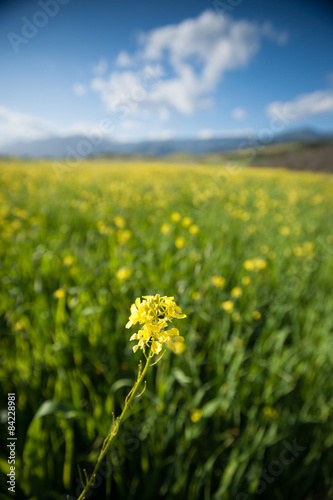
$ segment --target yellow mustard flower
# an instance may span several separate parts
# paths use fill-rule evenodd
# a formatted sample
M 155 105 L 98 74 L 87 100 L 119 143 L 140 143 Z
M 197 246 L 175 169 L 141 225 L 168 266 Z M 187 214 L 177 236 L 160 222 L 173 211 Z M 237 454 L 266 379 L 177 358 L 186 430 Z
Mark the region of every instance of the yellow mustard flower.
M 232 288 L 231 292 L 231 296 L 234 298 L 238 298 L 242 296 L 242 292 L 243 293 L 241 288 L 237 286 L 233 288 Z
M 180 342 L 176 341 L 174 344 L 175 346 L 175 353 L 179 355 L 183 353 L 185 351 L 186 347 L 184 342 Z
M 118 279 L 123 281 L 127 280 L 131 276 L 133 272 L 131 269 L 125 267 L 121 267 L 117 272 L 117 277 Z
M 197 225 L 193 224 L 189 227 L 189 230 L 190 234 L 195 235 L 199 233 L 199 227 Z
M 127 242 L 131 237 L 132 234 L 130 230 L 126 229 L 124 230 L 118 230 L 117 233 L 117 240 L 119 244 L 123 244 Z
M 189 217 L 184 217 L 183 221 L 182 222 L 182 226 L 185 227 L 189 227 L 191 225 L 192 221 L 193 220 Z
M 200 409 L 196 409 L 192 412 L 191 417 L 191 419 L 193 423 L 195 423 L 199 421 L 202 417 L 202 410 Z
M 115 216 L 113 220 L 116 226 L 121 229 L 125 227 L 126 223 L 124 218 L 121 216 Z
M 20 320 L 18 321 L 13 325 L 12 330 L 15 331 L 19 331 L 24 329 L 24 324 Z
M 222 307 L 226 312 L 231 313 L 234 307 L 234 305 L 232 301 L 228 300 L 222 303 Z
M 74 257 L 70 255 L 68 255 L 64 257 L 63 262 L 66 267 L 70 267 L 73 263 L 74 261 Z
M 294 255 L 298 256 L 302 256 L 303 254 L 303 250 L 301 246 L 295 246 L 294 248 L 293 246 L 293 251 Z
M 252 271 L 254 268 L 253 260 L 249 259 L 248 259 L 246 260 L 245 260 L 243 264 L 244 268 L 248 271 Z
M 244 286 L 248 286 L 251 282 L 251 280 L 249 276 L 244 276 L 241 281 Z
M 112 228 L 108 227 L 103 221 L 98 221 L 97 224 L 97 228 L 100 234 L 112 234 L 113 231 Z
M 261 313 L 257 310 L 255 310 L 252 314 L 252 318 L 255 320 L 259 320 L 261 317 Z
M 263 409 L 263 411 L 264 415 L 270 418 L 271 418 L 275 419 L 277 416 L 277 412 L 275 408 L 267 406 L 266 405 Z
M 179 306 L 175 302 L 173 297 L 161 296 L 158 294 L 154 296 L 143 296 L 143 302 L 139 297 L 131 307 L 131 313 L 126 329 L 138 323 L 143 326 L 139 331 L 131 336 L 130 340 L 139 340 L 138 344 L 132 348 L 135 353 L 139 347 L 145 352 L 145 347 L 151 347 L 152 354 L 158 354 L 161 350 L 164 342 L 176 353 L 176 348 L 173 342 L 184 342 L 184 338 L 180 336 L 177 328 L 173 328 L 166 330 L 168 323 L 175 319 L 181 319 L 187 317 L 182 312 Z
M 161 232 L 164 234 L 168 234 L 170 231 L 170 225 L 171 224 L 165 223 L 163 224 L 162 224 L 161 228 Z
M 186 241 L 184 237 L 178 237 L 175 242 L 175 246 L 179 249 L 180 249 L 185 246 Z
M 219 288 L 223 288 L 226 282 L 225 278 L 221 276 L 215 275 L 213 275 L 211 279 L 212 284 L 216 287 Z
M 59 289 L 54 292 L 54 297 L 58 299 L 60 299 L 64 298 L 66 294 L 65 290 L 61 289 Z
M 178 212 L 174 212 L 171 214 L 171 218 L 173 222 L 179 222 L 181 220 L 181 216 Z
M 290 234 L 290 228 L 287 226 L 281 226 L 279 230 L 280 234 L 286 236 Z
M 259 271 L 265 269 L 267 266 L 267 262 L 263 259 L 259 257 L 257 257 L 253 259 L 248 259 L 244 261 L 243 265 L 246 270 L 249 271 Z

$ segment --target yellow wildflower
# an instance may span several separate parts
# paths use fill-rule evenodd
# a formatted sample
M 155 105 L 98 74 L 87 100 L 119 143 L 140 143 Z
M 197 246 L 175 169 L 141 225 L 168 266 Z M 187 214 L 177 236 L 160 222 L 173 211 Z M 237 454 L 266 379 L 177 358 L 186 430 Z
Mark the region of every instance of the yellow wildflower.
M 13 331 L 19 331 L 24 329 L 24 324 L 20 320 L 16 322 L 12 328 Z
M 97 223 L 97 227 L 100 234 L 112 234 L 112 228 L 110 228 L 102 221 L 98 221 Z
M 196 225 L 194 224 L 190 226 L 189 229 L 190 234 L 195 235 L 199 233 L 199 227 Z
M 259 320 L 261 317 L 261 313 L 257 310 L 255 310 L 252 314 L 252 318 L 255 320 Z
M 187 227 L 191 225 L 192 221 L 190 217 L 184 217 L 183 222 L 182 220 L 182 225 L 183 227 Z
M 186 241 L 184 237 L 178 237 L 175 242 L 175 246 L 179 249 L 183 247 L 184 247 Z
M 162 224 L 161 228 L 161 232 L 164 234 L 168 234 L 170 231 L 170 225 L 171 224 L 165 223 L 163 224 Z
M 121 229 L 125 227 L 126 223 L 124 218 L 121 216 L 115 216 L 113 220 L 116 226 Z
M 59 289 L 54 292 L 54 294 L 55 298 L 60 299 L 64 298 L 66 294 L 64 290 L 63 289 Z
M 124 230 L 118 230 L 117 233 L 117 239 L 118 243 L 122 244 L 127 242 L 131 237 L 132 234 L 130 230 L 126 229 Z
M 225 278 L 221 277 L 223 276 L 213 275 L 211 279 L 212 284 L 216 287 L 219 288 L 223 288 L 226 282 Z
M 171 218 L 173 222 L 177 222 L 181 220 L 181 215 L 179 213 L 175 212 L 174 212 L 171 214 Z
M 63 262 L 66 267 L 70 267 L 73 264 L 74 260 L 73 256 L 69 255 L 68 255 L 64 257 Z
M 132 348 L 135 353 L 139 347 L 145 352 L 146 347 L 151 348 L 153 354 L 158 354 L 161 350 L 164 342 L 176 353 L 176 348 L 173 342 L 184 342 L 185 339 L 179 335 L 178 329 L 174 328 L 167 330 L 165 329 L 173 319 L 181 319 L 187 317 L 182 312 L 175 302 L 173 297 L 162 297 L 158 294 L 154 296 L 144 296 L 142 302 L 139 297 L 131 307 L 131 313 L 126 329 L 138 323 L 143 326 L 139 331 L 131 336 L 130 340 L 139 340 L 138 344 Z
M 231 313 L 234 307 L 234 305 L 232 301 L 228 300 L 222 303 L 222 307 L 226 312 Z
M 303 251 L 302 247 L 299 246 L 295 246 L 293 249 L 293 251 L 294 255 L 298 256 L 302 256 L 303 255 Z
M 270 418 L 276 418 L 277 416 L 277 412 L 275 408 L 267 406 L 266 405 L 263 409 L 263 411 L 264 415 Z
M 305 251 L 313 251 L 314 249 L 314 244 L 315 243 L 311 242 L 307 241 L 309 242 L 305 242 L 303 246 L 304 246 Z
M 254 267 L 253 260 L 248 259 L 244 261 L 243 265 L 246 270 L 250 271 L 254 269 Z
M 286 236 L 290 234 L 290 228 L 287 226 L 281 226 L 279 230 L 280 234 Z
M 267 262 L 263 259 L 259 257 L 255 257 L 257 258 L 245 260 L 243 264 L 244 268 L 249 271 L 259 271 L 265 269 L 267 266 Z
M 120 280 L 127 280 L 131 276 L 133 271 L 130 269 L 125 267 L 121 267 L 117 272 L 117 278 Z
M 202 410 L 198 409 L 195 409 L 191 415 L 191 419 L 193 423 L 195 423 L 199 421 L 202 417 Z
M 184 342 L 180 342 L 176 341 L 174 344 L 175 346 L 175 350 L 176 348 L 175 353 L 177 354 L 181 354 L 185 351 L 186 347 Z
M 192 293 L 192 296 L 193 300 L 197 300 L 196 301 L 200 299 L 201 297 L 201 293 L 197 291 L 196 291 Z
M 251 280 L 249 276 L 244 276 L 241 281 L 244 286 L 248 286 L 251 282 Z
M 232 288 L 231 292 L 231 296 L 234 298 L 238 298 L 242 296 L 242 292 L 243 293 L 241 288 L 236 286 L 237 287 Z

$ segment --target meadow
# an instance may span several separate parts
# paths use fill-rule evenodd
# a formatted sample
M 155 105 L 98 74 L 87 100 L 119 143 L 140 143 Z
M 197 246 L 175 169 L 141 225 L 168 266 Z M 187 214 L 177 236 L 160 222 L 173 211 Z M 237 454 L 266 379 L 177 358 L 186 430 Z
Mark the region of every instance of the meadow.
M 221 165 L 183 165 L 153 162 L 115 163 L 94 160 L 58 174 L 50 162 L 0 162 L 0 245 L 1 444 L 1 498 L 48 500 L 79 496 L 78 464 L 89 472 L 112 422 L 112 412 L 118 415 L 135 377 L 141 355 L 128 340 L 133 332 L 125 328 L 134 299 L 149 294 L 172 295 L 187 317 L 176 324 L 185 339 L 174 354 L 169 348 L 161 361 L 147 372 L 147 390 L 132 404 L 132 414 L 127 418 L 92 493 L 90 499 L 287 500 L 325 500 L 333 493 L 333 404 L 332 371 L 333 347 L 332 317 L 333 235 L 332 230 L 333 178 L 326 174 L 250 168 L 229 169 Z M 16 497 L 7 492 L 7 392 L 16 393 Z

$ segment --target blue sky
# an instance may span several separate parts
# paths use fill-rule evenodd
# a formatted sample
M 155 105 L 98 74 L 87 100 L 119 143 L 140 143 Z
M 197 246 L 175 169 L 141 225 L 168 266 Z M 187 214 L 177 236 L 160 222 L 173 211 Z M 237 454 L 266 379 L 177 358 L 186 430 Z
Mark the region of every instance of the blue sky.
M 324 131 L 333 131 L 333 11 L 328 2 L 244 0 L 170 0 L 166 1 L 122 0 L 43 0 L 3 1 L 0 8 L 0 145 L 22 139 L 31 140 L 56 134 L 63 136 L 80 133 L 102 133 L 112 139 L 120 141 L 180 137 L 208 137 L 238 135 L 250 130 L 258 136 L 298 128 L 311 127 Z

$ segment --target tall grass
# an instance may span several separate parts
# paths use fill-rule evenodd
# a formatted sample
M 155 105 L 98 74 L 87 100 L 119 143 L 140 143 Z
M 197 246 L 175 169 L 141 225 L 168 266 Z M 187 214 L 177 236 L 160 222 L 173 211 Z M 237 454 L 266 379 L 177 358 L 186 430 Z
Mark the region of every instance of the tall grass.
M 149 294 L 173 295 L 186 314 L 185 351 L 167 355 L 148 374 L 146 394 L 136 402 L 100 478 L 91 499 L 183 499 L 245 500 L 249 498 L 314 500 L 330 491 L 333 464 L 332 373 L 333 338 L 332 333 L 332 181 L 331 176 L 247 168 L 236 174 L 219 167 L 207 167 L 160 164 L 105 164 L 95 161 L 62 176 L 59 181 L 48 162 L 34 165 L 10 162 L 1 165 L 0 226 L 2 236 L 0 249 L 1 407 L 6 408 L 7 392 L 17 392 L 17 498 L 55 499 L 66 493 L 79 496 L 77 464 L 85 464 L 89 474 L 112 421 L 112 412 L 119 414 L 129 387 L 134 383 L 139 355 L 133 353 L 126 324 L 131 303 L 136 297 Z M 1 473 L 9 473 L 5 446 L 0 461 Z M 6 411 L 2 411 L 3 430 L 6 435 Z

